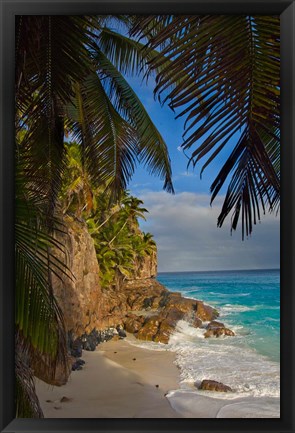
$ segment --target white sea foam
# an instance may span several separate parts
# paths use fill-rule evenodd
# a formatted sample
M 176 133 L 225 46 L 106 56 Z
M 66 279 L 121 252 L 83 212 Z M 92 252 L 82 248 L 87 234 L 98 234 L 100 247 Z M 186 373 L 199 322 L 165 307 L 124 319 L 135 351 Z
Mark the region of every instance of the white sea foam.
M 236 336 L 237 337 L 241 336 L 243 337 L 247 335 L 251 334 L 251 331 L 243 326 L 242 325 L 238 325 L 226 324 L 225 322 L 225 326 L 228 327 L 235 332 Z
M 231 400 L 227 398 L 222 400 L 210 397 L 206 395 L 200 395 L 193 390 L 183 389 L 168 392 L 167 398 L 175 411 L 188 417 L 205 418 L 276 418 L 280 416 L 280 403 L 279 398 L 259 397 L 249 397 L 239 398 L 235 400 Z
M 163 351 L 170 350 L 170 346 L 169 344 L 157 343 L 148 341 L 134 340 L 132 341 L 128 340 L 128 343 L 133 346 L 139 347 L 145 349 L 155 351 Z
M 258 309 L 263 307 L 259 306 L 249 306 L 234 304 L 225 304 L 225 305 L 219 308 L 220 315 L 227 315 L 233 313 L 238 313 L 252 311 L 258 310 Z
M 223 293 L 210 291 L 209 293 L 210 295 L 214 295 L 221 298 L 228 298 L 229 294 L 227 293 Z M 251 294 L 249 293 L 234 293 L 236 294 L 231 293 L 230 296 L 231 298 L 244 297 L 248 296 Z
M 221 316 L 224 315 L 228 315 L 234 313 L 241 313 L 250 311 L 254 311 L 265 310 L 265 309 L 270 310 L 278 310 L 281 308 L 278 306 L 273 306 L 257 305 L 249 306 L 237 304 L 226 304 L 218 308 L 219 311 Z
M 220 409 L 216 417 L 219 418 L 280 418 L 280 398 L 270 398 L 260 397 L 262 398 L 250 399 L 245 399 L 241 401 L 231 404 L 227 404 Z
M 191 286 L 191 288 L 187 290 L 188 289 L 186 289 L 181 292 L 183 296 L 184 295 L 188 293 L 191 293 L 202 290 L 202 288 L 197 286 Z
M 270 322 L 274 322 L 278 323 L 280 322 L 280 318 L 265 317 L 264 319 L 257 322 L 258 324 L 262 324 Z
M 194 392 L 221 399 L 225 398 L 230 399 L 244 396 L 261 397 L 280 397 L 280 370 L 279 363 L 270 360 L 254 350 L 242 345 L 244 336 L 248 331 L 239 326 L 231 327 L 237 334 L 236 338 L 230 337 L 204 339 L 205 328 L 195 328 L 182 320 L 178 322 L 175 332 L 171 336 L 168 344 L 145 342 L 137 340 L 131 344 L 150 350 L 170 350 L 176 353 L 176 362 L 180 369 L 180 388 L 185 389 L 194 388 Z M 235 391 L 231 393 L 221 393 L 209 391 L 198 391 L 194 385 L 205 379 L 216 380 L 229 386 Z
M 223 339 L 204 339 L 204 329 L 196 329 L 192 327 L 184 321 L 180 321 L 174 334 L 170 337 L 169 344 L 169 348 L 176 353 L 176 361 L 180 369 L 181 388 L 189 388 L 196 383 L 200 383 L 203 379 L 209 379 L 221 382 L 231 387 L 235 392 L 230 394 L 214 393 L 214 397 L 221 398 L 235 398 L 243 396 L 264 396 L 279 397 L 280 393 L 279 383 L 280 377 L 279 364 L 270 360 L 251 349 L 243 347 L 237 345 L 237 340 L 227 336 Z M 201 392 L 203 396 L 205 391 L 196 391 L 194 392 Z M 211 397 L 213 392 L 208 392 Z
M 278 349 L 278 311 L 269 310 L 280 310 L 279 301 L 275 295 L 272 300 L 261 292 L 265 289 L 265 276 L 261 285 L 257 285 L 257 278 L 242 275 L 242 281 L 238 280 L 232 285 L 224 285 L 221 279 L 219 288 L 219 279 L 206 281 L 206 286 L 199 288 L 189 287 L 183 292 L 184 296 L 205 300 L 212 306 L 216 307 L 220 315 L 218 319 L 235 332 L 236 337 L 204 338 L 205 329 L 208 322 L 203 324 L 202 329 L 195 329 L 185 322 L 180 321 L 166 348 L 175 352 L 176 356 L 176 362 L 180 371 L 180 389 L 170 392 L 167 397 L 173 408 L 185 416 L 200 417 L 237 418 L 266 418 L 279 417 L 280 385 L 280 365 L 277 355 Z M 221 393 L 199 390 L 198 387 L 203 379 L 209 379 L 224 383 L 233 389 L 233 393 Z M 271 289 L 276 288 L 278 283 L 270 279 Z
M 176 332 L 170 337 L 169 344 L 172 347 L 175 342 L 178 342 L 179 337 L 187 341 L 198 339 L 204 339 L 205 328 L 195 328 L 189 325 L 189 323 L 183 320 L 180 320 L 177 324 L 176 328 Z

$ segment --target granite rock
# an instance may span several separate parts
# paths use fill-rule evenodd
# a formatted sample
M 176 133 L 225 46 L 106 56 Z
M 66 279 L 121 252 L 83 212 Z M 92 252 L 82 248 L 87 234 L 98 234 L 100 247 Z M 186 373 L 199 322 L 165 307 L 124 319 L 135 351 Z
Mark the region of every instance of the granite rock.
M 212 391 L 221 392 L 231 392 L 232 390 L 232 388 L 220 382 L 212 380 L 203 380 L 201 383 L 201 385 L 199 387 L 200 390 Z

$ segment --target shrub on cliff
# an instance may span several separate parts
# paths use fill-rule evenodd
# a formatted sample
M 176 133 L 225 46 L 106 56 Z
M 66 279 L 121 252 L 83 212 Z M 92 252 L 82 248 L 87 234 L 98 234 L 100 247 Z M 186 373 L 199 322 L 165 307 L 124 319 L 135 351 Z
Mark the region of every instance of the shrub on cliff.
M 73 142 L 66 145 L 66 155 L 67 167 L 64 172 L 60 199 L 63 212 L 72 214 L 77 218 L 83 218 L 87 223 L 88 229 L 93 239 L 100 268 L 100 275 L 102 287 L 106 288 L 111 285 L 119 284 L 122 279 L 134 276 L 138 267 L 144 261 L 145 257 L 156 251 L 156 245 L 150 233 L 144 233 L 139 230 L 138 218 L 145 219 L 145 215 L 148 211 L 142 206 L 143 202 L 139 199 L 130 195 L 127 191 L 122 191 L 120 197 L 115 202 L 111 202 L 111 196 L 107 186 L 94 187 L 87 170 L 83 168 L 78 144 Z

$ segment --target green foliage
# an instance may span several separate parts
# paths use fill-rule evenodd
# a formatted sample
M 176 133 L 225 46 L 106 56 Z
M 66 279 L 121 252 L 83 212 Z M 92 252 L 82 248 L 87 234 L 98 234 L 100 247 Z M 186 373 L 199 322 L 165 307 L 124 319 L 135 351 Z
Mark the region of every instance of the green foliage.
M 21 343 L 19 334 L 17 334 L 16 339 L 16 346 L 19 350 L 16 350 L 15 364 L 16 384 L 16 417 L 29 418 L 43 418 L 43 414 L 35 391 L 35 387 L 33 379 L 32 372 L 29 366 L 27 361 L 28 353 L 26 353 L 25 347 Z
M 16 222 L 15 226 L 16 300 L 16 327 L 19 337 L 16 352 L 21 355 L 25 349 L 27 366 L 38 362 L 41 356 L 53 377 L 57 363 L 65 363 L 66 341 L 62 315 L 53 294 L 51 279 L 52 273 L 59 274 L 68 271 L 53 253 L 54 249 L 63 249 L 54 238 L 54 230 L 63 230 L 56 216 L 59 212 L 57 198 L 61 196 L 63 212 L 73 212 L 76 217 L 89 216 L 96 211 L 95 195 L 92 188 L 108 188 L 108 201 L 115 203 L 131 178 L 138 161 L 143 161 L 149 170 L 164 179 L 164 188 L 168 191 L 173 191 L 170 163 L 165 143 L 128 84 L 116 70 L 108 55 L 102 52 L 100 36 L 108 20 L 106 16 L 87 17 L 79 16 L 25 16 L 16 16 L 16 67 L 15 84 L 16 106 L 15 126 L 16 134 Z M 25 370 L 21 369 L 17 378 L 18 396 L 17 404 L 19 417 L 32 414 L 27 406 L 29 402 L 25 395 Z M 70 135 L 79 143 L 79 147 L 65 146 L 65 135 Z M 117 265 L 119 272 L 126 275 L 128 268 L 119 258 Z M 130 94 L 139 106 L 128 105 Z M 141 49 L 141 45 L 133 41 L 132 46 L 134 51 Z M 121 16 L 117 20 L 127 26 L 127 17 Z M 139 73 L 139 66 L 134 64 L 134 73 Z M 32 378 L 32 371 L 28 368 L 26 372 Z M 116 94 L 112 95 L 111 88 L 116 88 Z M 112 243 L 116 246 L 117 232 Z
M 28 133 L 22 130 L 17 136 L 16 170 L 15 177 L 16 210 L 15 217 L 15 322 L 17 335 L 16 342 L 16 354 L 17 416 L 25 417 L 32 412 L 36 416 L 43 413 L 33 398 L 34 390 L 32 379 L 32 366 L 37 366 L 41 359 L 48 365 L 48 376 L 54 377 L 57 362 L 66 369 L 66 339 L 63 318 L 59 307 L 53 295 L 53 290 L 51 282 L 51 273 L 68 273 L 67 269 L 63 263 L 58 260 L 52 252 L 53 248 L 63 250 L 63 246 L 57 242 L 53 235 L 53 229 L 63 230 L 63 228 L 55 217 L 49 211 L 50 204 L 47 193 L 42 187 L 50 179 L 45 175 L 49 173 L 39 166 L 40 171 L 35 171 L 33 161 L 35 157 L 34 149 L 27 143 L 21 140 Z M 30 398 L 32 405 L 30 409 Z
M 185 127 L 182 146 L 189 159 L 189 164 L 195 165 L 206 157 L 201 173 L 219 154 L 225 147 L 230 145 L 230 139 L 235 140 L 234 147 L 211 186 L 211 203 L 224 185 L 228 187 L 217 225 L 221 227 L 227 216 L 232 212 L 231 226 L 235 231 L 241 216 L 242 236 L 251 234 L 254 225 L 260 218 L 261 208 L 264 213 L 267 206 L 271 212 L 277 210 L 280 202 L 280 16 L 220 15 L 192 16 L 176 15 L 149 16 L 133 17 L 133 27 L 130 33 L 135 37 L 146 40 L 145 52 L 158 49 L 162 54 L 150 60 L 147 72 L 156 72 L 156 85 L 154 92 L 163 104 L 167 102 L 171 108 L 177 112 L 177 117 L 185 117 Z M 185 76 L 186 80 L 178 81 Z
M 40 155 L 34 162 L 37 168 L 41 166 L 50 178 L 50 185 L 46 184 L 49 199 L 53 202 L 59 190 L 64 164 L 64 133 L 68 134 L 81 145 L 82 163 L 91 179 L 93 184 L 98 186 L 107 181 L 114 200 L 126 186 L 133 174 L 138 161 L 143 162 L 150 171 L 164 180 L 164 188 L 172 193 L 171 169 L 166 144 L 128 83 L 114 65 L 115 59 L 105 48 L 107 39 L 113 40 L 117 33 L 107 30 L 108 17 L 102 16 L 93 17 L 73 16 L 22 16 L 17 19 L 16 26 L 17 42 L 16 57 L 16 83 L 17 131 L 25 124 L 27 128 L 26 140 Z M 127 56 L 130 51 L 141 53 L 142 44 L 125 38 L 124 50 Z M 138 74 L 140 67 L 134 56 L 129 58 L 129 64 L 133 63 L 133 73 Z M 117 19 L 127 31 L 127 18 L 122 16 Z
M 98 261 L 100 265 L 101 282 L 103 287 L 107 287 L 118 282 L 118 280 L 126 278 L 132 278 L 135 274 L 138 266 L 147 255 L 151 255 L 153 251 L 156 251 L 156 245 L 152 238 L 143 234 L 139 229 L 138 218 L 143 218 L 147 210 L 141 206 L 143 202 L 125 192 L 124 197 L 113 207 L 109 209 L 100 206 L 100 200 L 98 195 L 97 199 L 98 207 L 94 216 L 87 221 L 89 231 L 93 238 L 97 254 Z M 103 214 L 105 219 L 102 221 L 101 217 Z
M 107 187 L 94 188 L 88 175 L 82 165 L 80 148 L 79 144 L 73 142 L 66 145 L 67 152 L 66 156 L 67 166 L 64 175 L 60 197 L 64 214 L 68 212 L 79 218 L 86 220 L 89 232 L 93 238 L 98 260 L 100 267 L 100 278 L 102 287 L 106 288 L 117 284 L 120 279 L 131 278 L 135 273 L 137 268 L 145 257 L 156 251 L 156 245 L 150 233 L 144 234 L 139 229 L 138 218 L 145 219 L 145 215 L 148 211 L 143 206 L 143 201 L 131 195 L 126 191 L 122 192 L 120 199 L 115 203 L 110 204 L 110 194 Z M 89 204 L 88 196 L 91 196 L 91 207 Z
M 102 280 L 105 287 L 120 279 L 131 277 L 138 263 L 154 253 L 156 246 L 150 235 L 140 233 L 137 220 L 146 213 L 141 201 L 125 192 L 138 162 L 142 162 L 150 172 L 163 179 L 165 191 L 173 192 L 170 162 L 165 142 L 123 74 L 155 73 L 157 86 L 155 92 L 164 103 L 168 99 L 172 109 L 184 108 L 179 115 L 187 116 L 183 148 L 188 151 L 197 143 L 197 148 L 191 152 L 190 161 L 194 164 L 207 155 L 204 168 L 218 155 L 234 132 L 241 129 L 240 139 L 212 185 L 212 200 L 229 177 L 230 183 L 218 224 L 220 225 L 233 208 L 232 228 L 236 229 L 241 211 L 243 230 L 251 234 L 253 222 L 260 218 L 260 206 L 275 209 L 279 203 L 280 156 L 279 151 L 279 17 L 160 16 L 156 17 L 106 16 L 26 16 L 16 16 L 16 65 L 15 84 L 16 106 L 16 213 L 15 236 L 17 357 L 26 363 L 17 372 L 17 416 L 42 416 L 38 406 L 33 407 L 35 390 L 31 385 L 32 371 L 27 367 L 42 357 L 53 376 L 57 363 L 65 363 L 66 342 L 62 314 L 55 300 L 51 281 L 52 273 L 69 272 L 53 254 L 53 250 L 63 248 L 54 238 L 54 230 L 63 230 L 56 216 L 58 210 L 57 197 L 61 199 L 63 212 L 73 213 L 76 217 L 86 219 L 94 240 L 101 267 Z M 126 32 L 132 28 L 132 34 L 144 39 L 148 45 L 109 29 L 113 19 Z M 65 135 L 78 144 L 65 146 Z
M 64 146 L 66 147 L 65 164 L 67 168 L 63 176 L 61 191 L 59 196 L 62 206 L 63 213 L 73 213 L 78 217 L 82 217 L 82 212 L 88 214 L 97 207 L 91 184 L 91 180 L 90 177 L 83 167 L 81 161 L 81 146 L 79 146 L 68 143 Z

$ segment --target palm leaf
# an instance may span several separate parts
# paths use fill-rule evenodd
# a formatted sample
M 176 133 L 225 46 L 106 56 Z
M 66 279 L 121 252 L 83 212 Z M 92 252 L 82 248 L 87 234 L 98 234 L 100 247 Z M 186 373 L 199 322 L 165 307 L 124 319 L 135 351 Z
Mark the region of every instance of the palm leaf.
M 22 339 L 17 333 L 16 340 L 16 352 L 15 366 L 16 384 L 16 418 L 43 418 L 44 416 L 41 408 L 36 394 L 33 373 L 32 369 L 28 366 L 28 354 L 25 348 L 22 344 Z
M 62 314 L 54 298 L 49 275 L 53 271 L 57 276 L 61 272 L 71 277 L 70 273 L 63 263 L 50 250 L 54 248 L 64 251 L 64 247 L 50 234 L 52 228 L 56 227 L 60 232 L 64 230 L 60 224 L 56 226 L 58 221 L 55 217 L 51 217 L 46 213 L 47 205 L 42 196 L 42 191 L 36 192 L 33 177 L 27 176 L 27 163 L 22 159 L 18 159 L 16 167 L 16 209 L 15 232 L 15 258 L 16 290 L 15 321 L 21 348 L 26 351 L 30 364 L 34 366 L 35 374 L 38 375 L 39 358 L 48 364 L 48 375 L 54 377 L 57 363 L 66 369 L 66 341 L 64 325 Z
M 16 274 L 16 326 L 19 337 L 27 355 L 26 362 L 34 368 L 34 374 L 38 375 L 46 364 L 50 374 L 54 375 L 56 364 L 61 363 L 66 369 L 66 341 L 62 315 L 54 297 L 51 279 L 53 272 L 57 275 L 66 271 L 63 264 L 53 253 L 54 249 L 63 247 L 54 238 L 55 216 L 58 205 L 57 200 L 65 167 L 64 134 L 69 129 L 80 143 L 82 165 L 98 185 L 108 185 L 115 197 L 124 188 L 134 172 L 139 147 L 138 138 L 134 129 L 112 104 L 95 70 L 90 52 L 97 30 L 106 21 L 106 17 L 58 16 L 23 16 L 16 19 L 16 78 L 15 83 L 16 105 L 16 164 L 17 168 L 16 183 L 16 233 L 15 252 Z M 26 405 L 26 390 L 23 382 L 18 382 L 18 396 Z M 126 17 L 121 17 L 122 23 L 127 22 Z M 90 204 L 89 193 L 87 199 Z
M 187 151 L 191 151 L 190 162 L 194 165 L 207 156 L 202 171 L 211 163 L 229 142 L 239 136 L 236 146 L 240 151 L 233 151 L 231 157 L 212 186 L 213 200 L 228 176 L 239 176 L 240 186 L 244 183 L 246 170 L 252 190 L 252 194 L 235 195 L 226 201 L 217 224 L 221 226 L 226 216 L 235 207 L 232 229 L 236 229 L 236 223 L 239 216 L 238 208 L 242 207 L 245 216 L 242 222 L 243 229 L 248 235 L 252 230 L 252 222 L 255 222 L 254 207 L 258 216 L 257 203 L 264 207 L 266 203 L 271 210 L 279 201 L 279 119 L 280 107 L 279 92 L 280 50 L 279 16 L 251 16 L 241 15 L 237 16 L 170 16 L 160 31 L 156 29 L 162 17 L 139 17 L 135 22 L 132 34 L 140 38 L 144 35 L 148 40 L 147 48 L 153 49 L 162 46 L 162 54 L 171 61 L 171 65 L 157 74 L 155 91 L 163 103 L 168 102 L 171 108 L 178 111 L 177 117 L 186 116 L 183 147 Z M 151 70 L 156 70 L 159 60 L 155 59 L 149 66 Z M 190 78 L 176 85 L 182 73 Z M 255 169 L 249 170 L 249 160 L 255 165 Z M 240 169 L 232 173 L 232 168 L 236 163 Z M 238 179 L 232 178 L 231 191 Z
M 134 128 L 134 132 L 137 136 L 137 156 L 140 162 L 147 165 L 150 173 L 164 179 L 164 188 L 169 192 L 174 192 L 172 182 L 171 166 L 167 147 L 161 135 L 151 120 L 140 100 L 120 72 L 113 65 L 103 53 L 97 48 L 94 55 L 99 69 L 103 74 L 102 82 L 110 100 L 114 102 L 114 106 L 125 120 Z
M 77 104 L 76 116 L 72 109 L 70 113 L 73 119 L 71 129 L 74 138 L 82 147 L 85 160 L 85 166 L 92 180 L 95 185 L 108 184 L 109 189 L 113 190 L 114 196 L 118 195 L 127 185 L 134 171 L 136 162 L 136 134 L 134 130 L 118 113 L 107 96 L 99 78 L 95 72 L 92 72 L 76 90 L 76 97 L 80 100 Z

